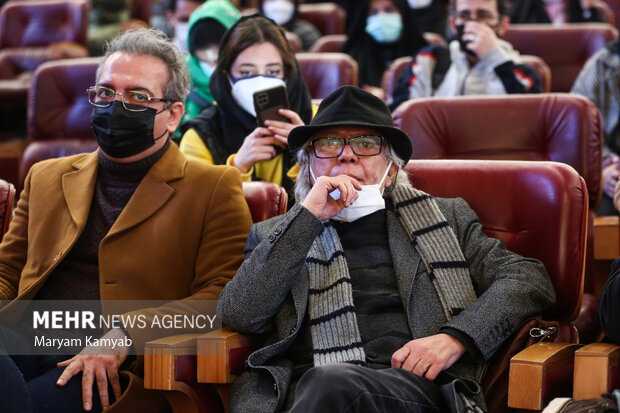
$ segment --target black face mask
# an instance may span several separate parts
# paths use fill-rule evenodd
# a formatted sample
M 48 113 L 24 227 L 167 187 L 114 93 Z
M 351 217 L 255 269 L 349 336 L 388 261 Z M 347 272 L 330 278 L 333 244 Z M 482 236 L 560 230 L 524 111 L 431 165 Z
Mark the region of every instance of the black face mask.
M 460 50 L 472 57 L 477 57 L 477 55 L 471 50 L 467 47 L 467 43 L 470 43 L 465 41 L 464 41 L 463 37 L 464 33 L 464 24 L 459 24 L 461 25 L 456 25 L 457 39 L 460 45 Z
M 125 109 L 121 101 L 115 100 L 108 108 L 94 107 L 90 119 L 90 123 L 99 146 L 104 153 L 114 158 L 126 158 L 137 154 L 153 146 L 157 140 L 164 136 L 166 131 L 159 138 L 153 139 L 153 132 L 155 117 L 158 113 L 154 108 L 148 108 L 144 111 L 134 112 Z

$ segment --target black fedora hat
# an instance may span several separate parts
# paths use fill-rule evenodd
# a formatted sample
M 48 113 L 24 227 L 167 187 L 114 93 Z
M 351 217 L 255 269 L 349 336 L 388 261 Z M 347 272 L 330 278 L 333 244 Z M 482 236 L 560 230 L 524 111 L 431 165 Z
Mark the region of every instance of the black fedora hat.
M 323 129 L 339 126 L 358 126 L 371 128 L 382 134 L 392 146 L 396 152 L 405 162 L 411 158 L 412 146 L 408 135 L 400 129 L 394 127 L 390 111 L 383 101 L 370 93 L 353 86 L 343 86 L 327 96 L 321 103 L 315 116 L 309 125 L 295 127 L 289 134 L 288 141 L 289 147 L 294 150 L 300 149 L 315 133 Z

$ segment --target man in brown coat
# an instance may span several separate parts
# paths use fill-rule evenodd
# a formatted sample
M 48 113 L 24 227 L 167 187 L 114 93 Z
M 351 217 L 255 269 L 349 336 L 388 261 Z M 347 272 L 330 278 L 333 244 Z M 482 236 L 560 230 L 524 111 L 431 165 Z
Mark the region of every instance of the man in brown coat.
M 31 168 L 9 229 L 0 247 L 0 314 L 9 312 L 25 300 L 103 300 L 136 300 L 178 300 L 164 306 L 144 311 L 147 319 L 161 315 L 186 315 L 192 312 L 190 304 L 196 300 L 216 300 L 225 284 L 232 278 L 241 262 L 251 219 L 242 191 L 240 174 L 235 168 L 208 165 L 186 160 L 169 137 L 176 129 L 184 111 L 183 103 L 189 88 L 189 78 L 183 58 L 175 47 L 155 31 L 142 30 L 127 33 L 112 42 L 97 71 L 97 84 L 87 90 L 93 109 L 90 121 L 100 149 L 92 153 L 44 161 Z M 126 399 L 118 371 L 128 366 L 128 348 L 93 353 L 86 348 L 72 358 L 53 356 L 16 356 L 3 349 L 8 345 L 33 346 L 32 341 L 7 326 L 0 325 L 0 395 L 3 412 L 45 411 L 49 412 L 98 411 L 111 405 L 113 400 Z M 108 330 L 104 337 L 114 339 L 130 337 L 136 350 L 153 337 L 152 330 L 126 326 Z

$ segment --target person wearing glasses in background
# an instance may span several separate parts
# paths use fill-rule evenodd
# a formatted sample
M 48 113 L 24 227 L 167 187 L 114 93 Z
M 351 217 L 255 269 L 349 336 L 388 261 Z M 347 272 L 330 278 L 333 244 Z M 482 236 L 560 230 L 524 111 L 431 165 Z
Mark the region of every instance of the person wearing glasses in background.
M 208 165 L 186 159 L 170 138 L 183 115 L 183 103 L 189 88 L 189 78 L 183 56 L 161 32 L 144 29 L 125 33 L 111 43 L 97 70 L 96 84 L 86 92 L 93 107 L 90 122 L 100 149 L 92 153 L 54 159 L 38 163 L 30 169 L 9 229 L 0 245 L 0 299 L 5 306 L 0 313 L 11 306 L 10 300 L 187 300 L 145 311 L 146 318 L 156 314 L 193 314 L 186 304 L 195 300 L 216 300 L 223 287 L 240 266 L 251 218 L 242 190 L 240 173 L 235 168 Z M 72 412 L 95 411 L 161 411 L 163 397 L 155 392 L 145 393 L 138 376 L 141 367 L 124 347 L 113 350 L 103 346 L 95 352 L 88 346 L 71 359 L 64 356 L 13 356 L 4 350 L 6 345 L 32 348 L 33 342 L 8 326 L 0 326 L 0 396 L 3 412 Z M 139 353 L 154 332 L 131 326 L 110 329 L 103 338 L 130 338 Z
M 542 89 L 541 82 L 535 71 L 527 65 L 522 63 L 518 53 L 510 44 L 500 38 L 505 32 L 511 20 L 505 15 L 505 6 L 503 0 L 456 0 L 449 22 L 457 37 L 447 47 L 434 45 L 420 50 L 400 76 L 395 89 L 388 103 L 392 111 L 405 100 L 421 97 L 469 95 L 497 95 L 517 93 L 540 93 Z
M 389 109 L 380 99 L 354 86 L 343 86 L 324 99 L 310 125 L 293 128 L 287 143 L 296 150 L 300 169 L 295 188 L 296 203 L 287 214 L 253 225 L 246 246 L 246 259 L 231 282 L 223 290 L 217 308 L 224 324 L 239 332 L 264 335 L 264 346 L 250 355 L 247 361 L 248 370 L 233 383 L 229 411 L 347 412 L 481 412 L 485 407 L 480 385 L 489 360 L 506 338 L 513 334 L 526 319 L 555 305 L 554 291 L 543 265 L 538 260 L 526 259 L 505 249 L 500 241 L 486 236 L 476 215 L 463 199 L 435 198 L 412 187 L 402 167 L 413 151 L 407 134 L 394 127 Z

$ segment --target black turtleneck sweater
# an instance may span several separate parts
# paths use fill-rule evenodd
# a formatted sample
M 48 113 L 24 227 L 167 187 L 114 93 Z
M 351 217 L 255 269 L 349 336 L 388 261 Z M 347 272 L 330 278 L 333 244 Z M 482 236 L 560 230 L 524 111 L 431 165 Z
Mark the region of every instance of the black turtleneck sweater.
M 98 255 L 99 245 L 129 201 L 139 184 L 152 166 L 159 160 L 169 147 L 169 141 L 161 149 L 148 157 L 132 163 L 119 163 L 111 161 L 99 151 L 98 156 L 98 174 L 87 222 L 84 229 L 75 244 L 65 258 L 53 271 L 37 294 L 35 299 L 56 300 L 98 300 L 100 296 L 99 286 Z

